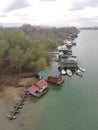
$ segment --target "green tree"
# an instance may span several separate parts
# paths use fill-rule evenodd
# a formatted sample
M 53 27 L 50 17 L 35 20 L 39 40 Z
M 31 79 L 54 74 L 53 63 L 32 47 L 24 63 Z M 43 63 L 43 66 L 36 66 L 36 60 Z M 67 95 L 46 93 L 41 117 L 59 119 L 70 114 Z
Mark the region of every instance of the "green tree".
M 25 65 L 26 70 L 34 71 L 33 70 L 35 69 L 35 65 L 36 66 L 34 61 L 31 61 Z
M 14 29 L 10 31 L 8 38 L 9 44 L 10 42 L 10 47 L 13 48 L 16 46 L 20 46 L 22 50 L 27 51 L 25 50 L 31 46 L 31 42 L 30 37 L 25 34 L 22 30 L 16 29 Z
M 45 68 L 47 64 L 45 58 L 41 57 L 40 60 L 39 58 L 37 62 L 36 60 L 36 71 L 38 71 L 44 69 L 45 69 Z
M 36 40 L 36 42 L 35 40 L 33 44 L 32 42 L 32 47 L 27 49 L 25 57 L 26 57 L 26 61 L 28 62 L 29 61 L 33 61 L 31 60 L 36 61 L 41 57 L 45 57 L 46 53 L 45 47 L 41 42 Z
M 4 39 L 4 35 L 3 31 L 0 31 L 0 40 L 3 40 Z
M 0 65 L 1 67 L 4 63 L 5 57 L 6 52 L 9 47 L 9 45 L 6 41 L 2 40 L 0 40 Z
M 19 46 L 15 46 L 17 47 L 10 49 L 9 54 L 9 59 L 11 63 L 12 67 L 13 67 L 17 70 L 15 71 L 21 71 L 22 67 L 24 63 L 25 58 L 24 53 L 24 52 Z

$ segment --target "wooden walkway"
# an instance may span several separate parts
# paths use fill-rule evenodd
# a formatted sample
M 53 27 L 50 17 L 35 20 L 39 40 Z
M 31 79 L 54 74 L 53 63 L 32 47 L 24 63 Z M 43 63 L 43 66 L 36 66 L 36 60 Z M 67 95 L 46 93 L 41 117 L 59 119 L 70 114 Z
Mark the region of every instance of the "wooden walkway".
M 19 108 L 20 110 L 23 106 L 24 102 L 28 96 L 28 92 L 26 90 L 23 95 L 22 96 L 22 97 L 19 102 L 15 105 L 14 104 L 14 109 L 10 111 L 10 115 L 7 115 L 7 118 L 11 120 L 16 118 L 16 114 L 19 113 Z

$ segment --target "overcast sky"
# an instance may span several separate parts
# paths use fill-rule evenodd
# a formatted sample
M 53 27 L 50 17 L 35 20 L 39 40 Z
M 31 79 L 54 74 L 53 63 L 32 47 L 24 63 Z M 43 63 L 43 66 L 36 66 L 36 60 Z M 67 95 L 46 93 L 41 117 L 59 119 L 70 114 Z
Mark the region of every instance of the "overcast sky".
M 74 26 L 78 27 L 89 26 L 98 26 L 98 0 L 1 0 L 0 7 L 0 25 L 6 25 L 10 24 L 12 27 L 12 25 L 23 24 L 28 24 L 37 25 L 54 26 L 60 27 L 63 26 Z

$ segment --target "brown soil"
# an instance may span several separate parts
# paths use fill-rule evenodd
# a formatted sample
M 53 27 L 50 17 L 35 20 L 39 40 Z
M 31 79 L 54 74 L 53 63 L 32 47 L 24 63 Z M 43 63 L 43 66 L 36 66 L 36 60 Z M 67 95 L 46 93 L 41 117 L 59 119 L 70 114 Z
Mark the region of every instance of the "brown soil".
M 26 78 L 22 78 L 18 80 L 16 87 L 15 88 L 15 83 L 17 78 L 9 76 L 5 76 L 7 77 L 4 77 L 0 79 L 1 83 L 0 87 L 1 85 L 0 96 L 2 100 L 3 98 L 7 100 L 8 99 L 12 99 L 19 96 L 20 94 L 21 96 L 20 92 L 21 93 L 25 90 L 25 86 L 28 84 L 32 84 L 31 85 L 36 83 L 36 82 L 39 80 L 34 77 Z
M 31 78 L 22 78 L 17 81 L 16 87 L 25 87 L 26 85 L 30 85 L 35 84 L 38 80 L 38 79 L 34 77 L 29 77 Z

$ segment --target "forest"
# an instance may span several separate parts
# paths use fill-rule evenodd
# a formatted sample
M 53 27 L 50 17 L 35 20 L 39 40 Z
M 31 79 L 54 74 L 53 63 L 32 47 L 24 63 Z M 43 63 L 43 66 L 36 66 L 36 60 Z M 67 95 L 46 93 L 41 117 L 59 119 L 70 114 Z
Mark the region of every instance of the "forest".
M 4 75 L 13 75 L 18 74 L 24 72 L 37 72 L 42 69 L 43 69 L 47 66 L 48 66 L 51 60 L 52 56 L 49 52 L 55 50 L 59 43 L 63 40 L 73 32 L 78 32 L 78 29 L 75 27 L 63 27 L 59 28 L 53 27 L 33 26 L 32 26 L 28 24 L 24 24 L 24 25 L 20 27 L 16 27 L 10 28 L 12 27 L 5 27 L 7 28 L 1 27 L 0 30 L 0 73 Z

